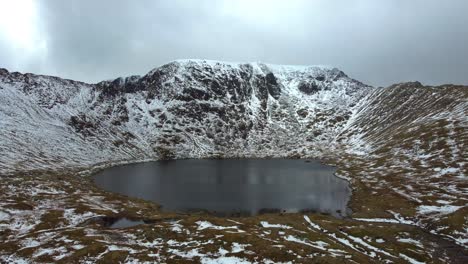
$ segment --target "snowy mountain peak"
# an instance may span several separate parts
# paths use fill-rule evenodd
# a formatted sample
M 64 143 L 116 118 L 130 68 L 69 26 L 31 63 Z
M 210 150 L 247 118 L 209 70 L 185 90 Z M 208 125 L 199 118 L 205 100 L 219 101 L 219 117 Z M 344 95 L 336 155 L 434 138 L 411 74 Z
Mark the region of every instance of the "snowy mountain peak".
M 343 93 L 348 94 L 353 93 L 362 87 L 369 87 L 349 77 L 337 68 L 321 66 L 303 66 L 277 65 L 258 63 L 242 63 L 201 60 L 177 60 L 163 65 L 142 76 L 134 76 L 96 83 L 96 88 L 102 92 L 101 97 L 115 96 L 119 94 L 142 92 L 146 92 L 149 100 L 159 96 L 167 99 L 175 97 L 188 99 L 193 96 L 207 98 L 205 99 L 216 98 L 221 99 L 228 95 L 235 94 L 233 98 L 237 98 L 236 94 L 249 96 L 257 89 L 263 89 L 274 98 L 278 99 L 282 93 L 312 95 L 320 91 L 339 90 Z M 256 94 L 263 93 L 257 90 Z M 207 94 L 201 95 L 202 91 Z M 187 92 L 190 96 L 186 97 Z
M 193 68 L 191 67 L 209 69 L 209 68 L 217 70 L 235 69 L 239 70 L 248 67 L 254 69 L 260 72 L 265 71 L 269 72 L 282 73 L 287 73 L 300 72 L 304 73 L 309 72 L 323 72 L 335 70 L 339 70 L 331 66 L 321 65 L 281 65 L 258 62 L 238 62 L 218 61 L 214 60 L 194 59 L 181 59 L 172 61 L 154 69 L 147 74 L 151 75 L 161 67 L 170 68 L 174 67 L 187 68 Z
M 348 77 L 337 68 L 316 66 L 285 66 L 257 63 L 230 63 L 200 60 L 180 60 L 163 65 L 142 76 L 133 76 L 90 84 L 53 77 L 30 74 L 11 73 L 2 70 L 0 78 L 0 112 L 2 125 L 0 131 L 7 139 L 0 141 L 0 150 L 17 149 L 18 153 L 1 157 L 0 171 L 40 168 L 46 163 L 53 167 L 66 167 L 89 166 L 97 163 L 130 160 L 155 159 L 167 156 L 186 157 L 203 157 L 226 156 L 233 157 L 279 155 L 295 156 L 299 153 L 317 153 L 320 145 L 332 142 L 351 115 L 353 106 L 373 88 Z M 21 151 L 22 142 L 18 140 L 18 131 L 22 131 L 19 137 L 40 142 L 26 152 Z M 291 149 L 292 144 L 303 148 Z M 305 148 L 311 144 L 315 144 L 313 149 Z

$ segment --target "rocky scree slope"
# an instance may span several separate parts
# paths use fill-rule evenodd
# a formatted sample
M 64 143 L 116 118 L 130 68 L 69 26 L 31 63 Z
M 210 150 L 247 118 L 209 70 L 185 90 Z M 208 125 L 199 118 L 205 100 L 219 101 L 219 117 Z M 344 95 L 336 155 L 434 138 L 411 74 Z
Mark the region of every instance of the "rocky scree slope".
M 208 61 L 188 60 L 172 62 L 155 69 L 144 76 L 134 76 L 91 84 L 32 74 L 11 73 L 5 70 L 0 71 L 0 153 L 0 172 L 5 174 L 13 172 L 39 169 L 84 168 L 101 164 L 168 158 L 247 157 L 321 157 L 328 151 L 335 151 L 331 146 L 352 115 L 357 102 L 374 89 L 352 79 L 336 68 L 314 66 L 308 67 L 270 65 L 259 63 L 238 64 Z M 346 147 L 359 148 L 353 145 L 340 144 L 339 149 Z

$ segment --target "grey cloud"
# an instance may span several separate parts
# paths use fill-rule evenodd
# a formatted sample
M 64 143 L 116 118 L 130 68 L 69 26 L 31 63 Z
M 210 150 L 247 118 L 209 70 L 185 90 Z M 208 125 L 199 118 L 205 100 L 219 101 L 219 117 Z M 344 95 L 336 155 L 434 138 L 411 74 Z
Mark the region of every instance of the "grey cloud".
M 387 85 L 397 82 L 418 80 L 428 84 L 459 83 L 468 84 L 468 16 L 468 1 L 458 0 L 443 1 L 431 0 L 388 0 L 384 1 L 362 0 L 353 1 L 337 0 L 308 1 L 304 0 L 280 1 L 262 1 L 253 8 L 250 1 L 244 1 L 244 9 L 232 10 L 226 7 L 230 0 L 184 1 L 180 0 L 154 1 L 93 1 L 87 0 L 55 1 L 39 1 L 40 32 L 47 44 L 47 55 L 40 58 L 46 61 L 34 62 L 38 57 L 34 57 L 19 70 L 26 71 L 40 67 L 40 72 L 55 74 L 64 77 L 93 82 L 129 74 L 143 74 L 155 67 L 171 60 L 185 58 L 201 58 L 234 61 L 261 61 L 279 64 L 325 64 L 339 67 L 351 76 L 374 85 Z M 14 65 L 15 54 L 9 51 L 8 44 L 0 40 L 0 58 L 7 65 Z

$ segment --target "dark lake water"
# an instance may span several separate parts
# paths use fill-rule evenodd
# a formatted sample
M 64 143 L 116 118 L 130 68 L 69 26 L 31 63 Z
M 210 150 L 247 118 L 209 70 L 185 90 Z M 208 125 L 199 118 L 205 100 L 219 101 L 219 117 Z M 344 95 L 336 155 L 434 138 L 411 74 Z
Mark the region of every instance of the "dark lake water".
M 313 211 L 331 214 L 337 216 L 344 216 L 346 212 L 346 207 L 350 194 L 348 182 L 333 175 L 335 169 L 315 161 L 309 161 L 294 159 L 222 159 L 218 160 L 200 159 L 160 161 L 127 165 L 107 169 L 93 176 L 95 183 L 103 189 L 133 197 L 154 201 L 162 206 L 163 210 L 188 212 L 205 211 L 221 215 L 251 215 L 266 212 L 288 212 Z

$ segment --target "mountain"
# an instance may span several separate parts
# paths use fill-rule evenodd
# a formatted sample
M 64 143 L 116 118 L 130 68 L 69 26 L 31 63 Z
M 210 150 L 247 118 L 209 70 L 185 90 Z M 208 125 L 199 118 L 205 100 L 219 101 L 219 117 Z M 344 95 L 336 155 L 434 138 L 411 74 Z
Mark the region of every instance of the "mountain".
M 417 82 L 396 84 L 386 88 L 374 88 L 351 78 L 337 68 L 318 66 L 282 66 L 259 63 L 233 63 L 199 60 L 184 60 L 172 62 L 157 68 L 142 76 L 133 76 L 91 84 L 47 76 L 10 72 L 0 68 L 0 174 L 5 175 L 37 170 L 80 171 L 122 163 L 161 159 L 188 158 L 271 157 L 315 158 L 337 166 L 337 175 L 350 181 L 354 193 L 349 204 L 355 218 L 397 219 L 396 221 L 421 227 L 466 246 L 468 234 L 466 223 L 468 196 L 466 191 L 468 170 L 468 87 L 455 85 L 425 86 Z
M 30 74 L 10 73 L 3 69 L 0 75 L 1 91 L 0 113 L 2 117 L 0 151 L 7 154 L 0 157 L 0 173 L 46 168 L 79 168 L 108 163 L 175 157 L 179 158 L 228 157 L 322 156 L 323 149 L 328 149 L 352 115 L 357 102 L 373 88 L 350 78 L 336 68 L 316 66 L 307 67 L 270 65 L 259 63 L 238 64 L 208 61 L 189 60 L 172 62 L 155 69 L 144 76 L 134 76 L 90 84 L 52 77 Z

